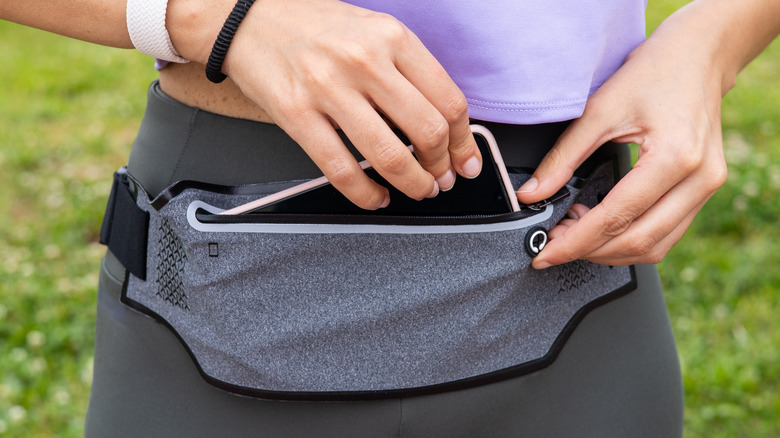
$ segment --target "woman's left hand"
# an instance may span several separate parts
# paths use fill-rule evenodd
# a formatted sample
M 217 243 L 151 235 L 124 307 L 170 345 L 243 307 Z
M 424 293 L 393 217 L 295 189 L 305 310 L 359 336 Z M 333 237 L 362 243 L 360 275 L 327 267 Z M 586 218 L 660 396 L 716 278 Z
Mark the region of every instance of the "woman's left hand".
M 691 35 L 684 15 L 675 22 L 666 23 L 628 57 L 625 63 L 588 101 L 583 116 L 571 124 L 534 173 L 534 178 L 517 192 L 518 199 L 524 203 L 536 202 L 551 196 L 570 178 L 577 167 L 601 145 L 608 141 L 637 143 L 640 147 L 639 157 L 634 167 L 597 206 L 591 209 L 579 204 L 572 207 L 567 218 L 549 232 L 550 240 L 542 253 L 534 259 L 533 266 L 538 269 L 580 259 L 611 265 L 622 265 L 659 262 L 682 236 L 703 205 L 726 180 L 727 171 L 723 153 L 720 113 L 721 96 L 731 85 L 702 39 L 707 35 Z

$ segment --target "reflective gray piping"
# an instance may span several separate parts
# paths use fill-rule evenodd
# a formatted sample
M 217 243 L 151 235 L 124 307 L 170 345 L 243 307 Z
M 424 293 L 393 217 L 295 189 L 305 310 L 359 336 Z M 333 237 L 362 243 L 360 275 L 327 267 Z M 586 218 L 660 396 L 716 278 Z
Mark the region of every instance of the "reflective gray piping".
M 254 223 L 238 224 L 234 223 L 218 224 L 199 222 L 196 216 L 196 211 L 201 208 L 213 214 L 217 214 L 225 210 L 209 205 L 202 201 L 194 201 L 188 206 L 187 217 L 189 225 L 196 230 L 202 232 L 268 233 L 307 234 L 442 234 L 479 233 L 505 231 L 518 229 L 544 222 L 552 216 L 554 211 L 554 205 L 549 205 L 537 215 L 519 220 L 485 224 L 443 225 L 389 225 L 367 224 L 336 224 Z

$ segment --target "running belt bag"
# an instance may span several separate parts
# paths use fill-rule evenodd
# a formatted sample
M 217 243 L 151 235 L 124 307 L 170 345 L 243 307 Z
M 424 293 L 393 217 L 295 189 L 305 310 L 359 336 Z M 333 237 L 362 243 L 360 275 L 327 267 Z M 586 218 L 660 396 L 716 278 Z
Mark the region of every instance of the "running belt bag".
M 232 392 L 263 398 L 329 400 L 377 398 L 428 393 L 463 388 L 528 373 L 550 364 L 575 326 L 589 310 L 636 287 L 631 267 L 612 267 L 579 261 L 539 271 L 530 268 L 532 248 L 541 246 L 543 233 L 562 219 L 574 201 L 593 207 L 615 183 L 616 166 L 611 158 L 577 184 L 570 184 L 552 201 L 519 212 L 488 216 L 431 218 L 364 216 L 257 214 L 226 217 L 217 213 L 301 182 L 271 183 L 233 187 L 178 182 L 153 200 L 123 169 L 118 172 L 101 235 L 115 254 L 127 239 L 137 241 L 127 253 L 143 255 L 123 262 L 130 272 L 122 301 L 168 325 L 186 347 L 206 381 Z M 513 184 L 518 186 L 531 175 L 512 174 Z

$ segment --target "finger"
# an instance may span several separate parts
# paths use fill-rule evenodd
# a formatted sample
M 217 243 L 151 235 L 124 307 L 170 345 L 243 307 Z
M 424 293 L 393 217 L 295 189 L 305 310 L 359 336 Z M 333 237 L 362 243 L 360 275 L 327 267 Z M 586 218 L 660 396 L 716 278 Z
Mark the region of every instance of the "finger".
M 663 259 L 675 243 L 682 238 L 691 223 L 707 201 L 706 198 L 680 218 L 667 222 L 661 229 L 654 229 L 646 224 L 654 219 L 650 218 L 642 223 L 638 220 L 631 229 L 619 238 L 608 242 L 600 248 L 587 255 L 585 259 L 615 266 L 619 266 L 640 263 L 658 263 Z
M 338 113 L 331 112 L 330 116 L 341 126 L 347 136 L 364 157 L 370 162 L 376 171 L 392 185 L 409 197 L 418 200 L 434 196 L 438 193 L 439 189 L 434 177 L 422 168 L 409 149 L 401 141 L 362 95 L 356 94 L 345 98 L 340 107 L 345 109 Z
M 423 94 L 398 72 L 394 71 L 381 81 L 374 82 L 369 94 L 374 103 L 391 122 L 403 131 L 413 144 L 418 161 L 423 168 L 435 177 L 441 189 L 446 190 L 453 186 L 455 179 L 448 150 L 449 138 L 449 125 L 441 113 L 427 100 Z
M 535 264 L 540 265 L 545 264 L 554 265 L 568 262 L 583 257 L 601 246 L 608 241 L 625 232 L 633 222 L 652 206 L 666 193 L 684 177 L 683 172 L 665 170 L 674 168 L 673 159 L 668 155 L 657 154 L 644 156 L 644 163 L 638 163 L 607 195 L 603 201 L 578 220 L 556 244 L 550 242 L 543 253 L 538 256 Z M 679 205 L 684 205 L 691 200 L 682 200 Z
M 576 224 L 576 220 L 570 219 L 564 219 L 551 229 L 548 233 L 548 237 L 550 241 L 557 238 L 562 237 L 570 227 Z
M 576 223 L 578 219 L 586 214 L 590 209 L 586 206 L 582 204 L 574 204 L 567 213 L 567 216 L 548 232 L 548 236 L 551 240 L 563 236 L 568 229 Z
M 338 191 L 359 207 L 370 210 L 385 207 L 390 203 L 388 190 L 368 177 L 362 170 L 357 161 L 344 145 L 326 117 L 320 115 L 299 118 L 300 125 L 282 127 L 303 149 Z
M 551 196 L 561 188 L 572 176 L 575 170 L 599 147 L 611 139 L 626 134 L 614 131 L 612 126 L 620 126 L 621 113 L 615 107 L 614 102 L 601 103 L 606 99 L 600 99 L 598 91 L 589 100 L 582 117 L 572 122 L 562 134 L 534 172 L 533 177 L 517 190 L 517 195 L 520 202 L 528 204 L 542 200 Z
M 567 227 L 556 230 L 555 237 L 561 239 L 556 243 L 549 241 L 544 258 L 537 257 L 536 266 L 564 263 L 570 260 L 581 258 L 591 260 L 598 259 L 612 265 L 622 265 L 639 260 L 644 263 L 654 263 L 665 255 L 671 246 L 664 248 L 659 242 L 669 242 L 667 236 L 674 232 L 680 224 L 692 220 L 691 213 L 694 217 L 725 180 L 725 166 L 721 167 L 717 160 L 713 157 L 713 163 L 675 186 L 666 193 L 649 209 L 643 213 L 630 224 L 625 231 L 606 241 L 598 247 L 580 253 L 570 252 L 572 236 L 589 233 L 585 221 L 591 217 L 582 205 L 572 209 L 574 215 L 584 219 L 575 224 L 567 223 Z M 563 260 L 558 259 L 560 251 L 565 253 Z M 720 174 L 715 169 L 719 168 L 723 170 Z M 563 245 L 560 240 L 566 240 Z M 660 247 L 664 252 L 659 252 Z
M 667 236 L 671 235 L 683 223 L 689 223 L 693 218 L 703 207 L 714 191 L 702 199 L 700 194 L 692 193 L 690 189 L 696 189 L 699 184 L 698 179 L 688 179 L 679 184 L 668 193 L 653 207 L 635 221 L 624 233 L 609 241 L 586 256 L 587 258 L 610 259 L 614 262 L 622 260 L 642 260 L 642 263 L 657 263 L 658 249 L 663 247 L 660 243 L 668 241 Z M 699 202 L 691 201 L 691 199 L 699 199 Z
M 677 242 L 682 238 L 692 222 L 705 203 L 703 201 L 700 206 L 692 211 L 671 230 L 665 237 L 655 244 L 653 248 L 645 254 L 633 256 L 617 258 L 607 252 L 602 257 L 598 252 L 588 256 L 587 259 L 592 262 L 614 266 L 620 266 L 638 264 L 655 264 L 660 262 Z
M 467 102 L 465 96 L 442 67 L 417 38 L 413 37 L 409 41 L 407 50 L 399 50 L 395 60 L 396 66 L 408 81 L 415 86 L 446 120 L 448 125 L 448 146 L 451 162 L 457 173 L 467 178 L 474 178 L 480 174 L 482 163 L 482 159 L 470 128 Z

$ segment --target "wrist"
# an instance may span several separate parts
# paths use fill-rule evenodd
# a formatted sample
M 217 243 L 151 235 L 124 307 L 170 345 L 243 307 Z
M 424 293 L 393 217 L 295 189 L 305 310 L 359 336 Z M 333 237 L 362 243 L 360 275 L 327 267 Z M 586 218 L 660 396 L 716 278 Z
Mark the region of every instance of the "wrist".
M 681 51 L 694 59 L 698 58 L 704 61 L 710 69 L 711 74 L 719 78 L 721 95 L 725 95 L 736 83 L 737 74 L 768 45 L 780 31 L 780 3 L 776 0 L 742 0 L 738 2 L 731 0 L 696 0 L 683 7 L 662 23 L 654 34 L 661 32 L 673 32 Z
M 166 18 L 166 24 L 173 44 L 183 57 L 205 65 L 207 62 L 214 43 L 235 2 L 231 0 L 215 0 L 211 1 L 197 0 L 169 0 Z
M 664 20 L 637 51 L 654 48 L 662 54 L 655 57 L 668 66 L 673 66 L 680 81 L 690 75 L 696 75 L 696 82 L 700 83 L 712 92 L 718 92 L 723 95 L 734 86 L 737 69 L 733 67 L 736 56 L 724 30 L 728 24 L 727 20 L 702 3 L 694 1 L 681 8 Z
M 206 67 L 206 75 L 209 80 L 214 83 L 220 83 L 228 77 L 222 71 L 224 62 L 228 51 L 239 26 L 246 16 L 250 8 L 256 0 L 238 0 L 222 28 L 212 48 Z

